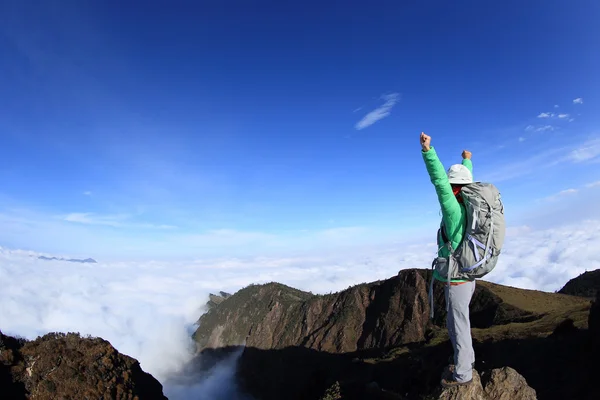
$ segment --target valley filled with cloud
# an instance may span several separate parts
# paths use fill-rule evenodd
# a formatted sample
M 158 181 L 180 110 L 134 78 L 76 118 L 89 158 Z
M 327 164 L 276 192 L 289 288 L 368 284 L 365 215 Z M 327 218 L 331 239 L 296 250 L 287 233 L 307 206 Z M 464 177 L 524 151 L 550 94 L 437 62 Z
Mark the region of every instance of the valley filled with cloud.
M 220 365 L 206 376 L 187 376 L 186 364 L 193 358 L 195 348 L 191 338 L 195 323 L 202 313 L 209 294 L 222 290 L 232 293 L 251 283 L 280 282 L 312 293 L 326 293 L 342 290 L 354 284 L 388 278 L 407 268 L 427 268 L 436 250 L 435 244 L 431 242 L 420 245 L 411 244 L 365 248 L 359 250 L 309 254 L 296 257 L 267 257 L 207 259 L 185 262 L 120 262 L 85 264 L 56 260 L 42 260 L 39 253 L 3 248 L 0 252 L 0 281 L 4 283 L 0 296 L 0 324 L 4 333 L 32 339 L 48 332 L 78 332 L 107 339 L 121 352 L 138 359 L 143 369 L 153 374 L 165 387 L 165 394 L 172 399 L 229 399 L 236 392 L 233 385 L 234 361 Z M 583 220 L 576 223 L 538 230 L 527 226 L 509 227 L 503 253 L 496 268 L 485 280 L 528 289 L 555 291 L 572 278 L 586 271 L 600 268 L 600 239 L 599 220 Z

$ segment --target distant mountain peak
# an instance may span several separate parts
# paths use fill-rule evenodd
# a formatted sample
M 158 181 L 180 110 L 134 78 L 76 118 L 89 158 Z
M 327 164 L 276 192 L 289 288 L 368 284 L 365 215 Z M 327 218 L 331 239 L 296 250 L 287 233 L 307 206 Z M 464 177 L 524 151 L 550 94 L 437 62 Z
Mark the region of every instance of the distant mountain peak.
M 69 259 L 54 257 L 39 256 L 38 259 L 49 261 L 64 261 L 76 263 L 97 263 L 97 261 L 91 258 L 83 259 Z

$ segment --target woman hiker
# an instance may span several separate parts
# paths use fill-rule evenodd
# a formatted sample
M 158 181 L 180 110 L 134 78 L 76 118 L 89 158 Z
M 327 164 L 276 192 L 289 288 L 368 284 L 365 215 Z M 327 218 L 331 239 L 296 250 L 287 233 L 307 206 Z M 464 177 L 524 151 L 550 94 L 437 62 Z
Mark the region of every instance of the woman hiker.
M 453 249 L 457 249 L 463 238 L 466 222 L 466 211 L 460 193 L 462 186 L 473 182 L 471 153 L 465 150 L 462 154 L 463 158 L 462 164 L 451 165 L 447 173 L 444 168 L 431 144 L 431 137 L 421 132 L 420 141 L 422 149 L 422 155 L 431 181 L 435 188 L 442 211 L 442 223 L 443 227 L 437 237 L 437 241 L 439 249 L 437 256 L 447 258 L 450 251 L 445 244 L 450 241 Z M 441 383 L 444 388 L 466 385 L 472 382 L 474 362 L 475 358 L 472 341 L 469 314 L 469 305 L 475 289 L 475 280 L 453 280 L 447 285 L 447 277 L 442 276 L 434 269 L 433 278 L 445 284 L 445 296 L 448 307 L 447 320 L 447 326 L 454 353 L 454 362 L 449 369 L 452 374 L 448 374 L 442 379 Z

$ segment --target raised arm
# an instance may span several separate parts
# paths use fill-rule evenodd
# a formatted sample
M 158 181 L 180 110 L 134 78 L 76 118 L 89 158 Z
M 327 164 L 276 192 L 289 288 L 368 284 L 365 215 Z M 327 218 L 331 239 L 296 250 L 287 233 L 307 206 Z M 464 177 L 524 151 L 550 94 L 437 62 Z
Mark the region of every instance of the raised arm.
M 454 237 L 456 231 L 461 228 L 461 218 L 462 214 L 460 205 L 453 192 L 444 167 L 439 159 L 435 150 L 431 145 L 431 138 L 423 133 L 421 135 L 422 155 L 431 181 L 435 188 L 440 206 L 442 210 L 442 214 L 444 223 L 448 237 Z
M 472 154 L 470 151 L 466 150 L 465 149 L 462 153 L 463 161 L 462 160 L 462 165 L 466 166 L 470 171 L 472 176 L 473 176 L 473 167 L 471 157 L 472 159 Z

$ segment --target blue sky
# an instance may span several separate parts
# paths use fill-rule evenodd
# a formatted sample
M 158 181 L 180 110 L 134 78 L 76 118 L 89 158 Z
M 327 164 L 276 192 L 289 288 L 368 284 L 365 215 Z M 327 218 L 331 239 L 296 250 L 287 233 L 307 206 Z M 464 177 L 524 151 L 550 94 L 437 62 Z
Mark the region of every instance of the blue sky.
M 459 161 L 462 148 L 472 150 L 476 178 L 495 182 L 503 193 L 512 226 L 558 219 L 566 208 L 578 211 L 565 219 L 595 217 L 600 177 L 600 78 L 599 5 L 596 1 L 416 2 L 306 2 L 302 3 L 226 1 L 206 5 L 188 1 L 164 2 L 71 1 L 37 2 L 8 0 L 0 4 L 0 246 L 100 257 L 166 258 L 295 251 L 392 242 L 431 234 L 439 220 L 437 203 L 421 159 L 418 134 L 427 131 L 446 166 Z

